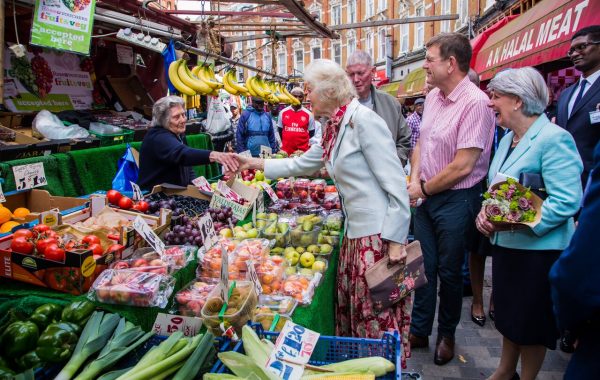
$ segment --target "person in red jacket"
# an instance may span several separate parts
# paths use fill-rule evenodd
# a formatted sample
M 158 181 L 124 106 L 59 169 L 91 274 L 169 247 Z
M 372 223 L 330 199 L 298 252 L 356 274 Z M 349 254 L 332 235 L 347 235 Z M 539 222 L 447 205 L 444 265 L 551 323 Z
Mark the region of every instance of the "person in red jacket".
M 306 151 L 310 148 L 309 139 L 314 135 L 315 129 L 315 121 L 312 113 L 301 104 L 286 107 L 280 113 L 278 119 L 278 128 L 281 135 L 282 143 L 282 149 L 289 154 L 291 154 L 298 150 Z M 296 87 L 291 90 L 291 94 L 295 96 L 302 103 L 304 96 L 304 92 L 300 87 Z

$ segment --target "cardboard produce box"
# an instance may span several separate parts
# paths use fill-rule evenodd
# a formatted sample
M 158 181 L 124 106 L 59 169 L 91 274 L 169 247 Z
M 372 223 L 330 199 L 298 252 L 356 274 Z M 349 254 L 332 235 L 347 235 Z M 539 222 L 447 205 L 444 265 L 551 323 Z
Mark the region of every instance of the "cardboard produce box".
M 124 78 L 117 78 L 108 76 L 99 81 L 101 87 L 117 111 L 121 111 L 125 110 L 138 112 L 149 118 L 152 118 L 152 107 L 154 102 L 146 90 L 137 75 Z
M 78 207 L 84 206 L 90 200 L 87 198 L 80 198 L 53 196 L 46 190 L 32 189 L 31 190 L 10 192 L 5 194 L 6 201 L 3 205 L 13 211 L 19 207 L 24 207 L 30 210 L 30 214 L 23 218 L 12 218 L 18 222 L 25 223 L 40 219 L 41 214 L 47 211 L 56 210 L 61 212 Z
M 226 183 L 230 188 L 239 195 L 249 201 L 247 204 L 243 205 L 225 198 L 217 193 L 214 193 L 209 207 L 231 207 L 233 214 L 237 219 L 241 220 L 245 219 L 252 209 L 258 198 L 264 199 L 264 196 L 261 194 L 262 190 L 261 190 L 247 186 L 232 178 Z M 260 202 L 263 206 L 264 209 L 264 202 Z
M 0 142 L 0 161 L 6 161 L 34 157 L 45 156 L 56 152 L 57 148 L 56 143 L 52 141 L 42 141 L 15 130 L 15 140 L 10 142 Z

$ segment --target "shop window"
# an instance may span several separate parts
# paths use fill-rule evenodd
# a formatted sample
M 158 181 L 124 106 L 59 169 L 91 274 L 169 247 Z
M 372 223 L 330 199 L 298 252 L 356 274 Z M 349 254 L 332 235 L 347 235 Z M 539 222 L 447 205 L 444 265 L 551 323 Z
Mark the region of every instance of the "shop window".
M 385 60 L 386 54 L 386 34 L 387 34 L 385 29 L 383 29 L 379 31 L 379 44 L 378 55 L 379 61 L 381 61 Z
M 400 53 L 404 53 L 408 52 L 409 48 L 409 24 L 401 24 L 400 29 L 401 34 L 400 41 Z
M 388 8 L 387 1 L 388 0 L 379 0 L 378 3 L 378 12 L 382 12 L 386 10 Z
M 374 33 L 369 33 L 367 36 L 367 51 L 371 56 L 372 58 L 374 55 Z
M 295 64 L 295 68 L 298 72 L 302 73 L 304 69 L 304 50 L 295 50 L 294 52 Z M 294 74 L 298 74 L 300 73 L 296 73 Z
M 469 19 L 469 1 L 467 0 L 459 0 L 459 10 L 458 15 L 459 13 L 459 18 L 458 22 L 460 26 L 462 26 L 468 23 Z
M 272 56 L 269 54 L 264 54 L 263 57 L 263 66 L 264 70 L 269 71 L 269 73 L 272 69 Z
M 373 16 L 374 14 L 374 5 L 375 0 L 366 0 L 366 17 L 369 18 Z
M 355 23 L 356 21 L 356 0 L 349 0 L 348 2 L 347 15 L 348 23 Z
M 248 65 L 254 67 L 256 67 L 257 64 L 256 57 L 255 55 L 250 55 L 248 58 Z M 253 70 L 249 70 L 249 75 L 252 76 L 256 74 Z
M 321 57 L 321 47 L 319 46 L 317 47 L 313 47 L 311 50 L 311 54 L 312 58 L 311 59 L 313 60 L 322 58 Z
M 451 0 L 442 0 L 441 3 L 441 14 L 444 15 L 450 14 Z M 445 33 L 450 32 L 450 20 L 444 20 L 441 22 L 441 26 L 440 28 L 441 32 Z
M 414 24 L 415 32 L 415 41 L 414 48 L 417 49 L 423 47 L 424 43 L 424 23 L 420 22 L 422 23 L 416 23 Z M 423 3 L 421 3 L 416 7 L 415 11 L 415 15 L 416 17 L 420 17 L 424 16 L 424 8 Z
M 340 25 L 341 23 L 341 5 L 338 4 L 331 7 L 331 25 Z
M 348 55 L 352 54 L 356 49 L 356 39 L 354 38 L 349 38 L 347 42 L 347 47 Z
M 341 46 L 339 42 L 336 42 L 332 43 L 332 52 L 333 60 L 337 63 L 341 65 Z

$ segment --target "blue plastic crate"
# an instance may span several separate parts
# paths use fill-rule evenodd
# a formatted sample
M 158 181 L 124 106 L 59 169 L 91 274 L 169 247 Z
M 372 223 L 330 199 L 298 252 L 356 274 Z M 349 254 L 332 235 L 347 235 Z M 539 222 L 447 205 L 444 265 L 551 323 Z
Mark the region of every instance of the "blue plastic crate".
M 395 373 L 391 373 L 376 379 L 389 380 L 400 380 L 402 376 L 401 371 L 401 343 L 399 334 L 397 331 L 393 333 L 385 333 L 381 339 L 355 338 L 350 337 L 320 336 L 312 355 L 309 364 L 319 366 L 362 357 L 380 356 L 386 358 L 395 364 L 396 369 Z M 260 338 L 266 338 L 274 342 L 280 333 L 265 331 L 260 324 L 254 324 L 253 327 Z M 213 367 L 212 373 L 229 373 L 229 371 L 219 359 Z M 243 344 L 237 343 L 232 351 L 243 352 Z

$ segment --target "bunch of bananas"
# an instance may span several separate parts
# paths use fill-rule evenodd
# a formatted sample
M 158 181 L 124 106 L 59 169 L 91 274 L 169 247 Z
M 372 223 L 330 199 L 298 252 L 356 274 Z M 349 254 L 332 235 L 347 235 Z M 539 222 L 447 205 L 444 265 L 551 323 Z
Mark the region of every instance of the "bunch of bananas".
M 229 93 L 233 95 L 240 95 L 249 96 L 250 94 L 247 88 L 236 81 L 235 76 L 235 70 L 228 70 L 223 77 L 224 89 Z
M 246 87 L 250 95 L 262 98 L 266 101 L 273 104 L 282 103 L 296 105 L 300 105 L 300 101 L 291 94 L 283 84 L 275 82 L 263 80 L 260 76 L 256 75 L 257 76 L 249 77 L 246 81 Z
M 169 79 L 175 88 L 182 94 L 192 96 L 197 94 L 202 95 L 207 95 L 218 96 L 218 90 L 224 87 L 223 83 L 220 83 L 216 78 L 214 72 L 210 66 L 196 66 L 190 71 L 185 60 L 181 59 L 172 62 L 169 67 L 168 72 Z

